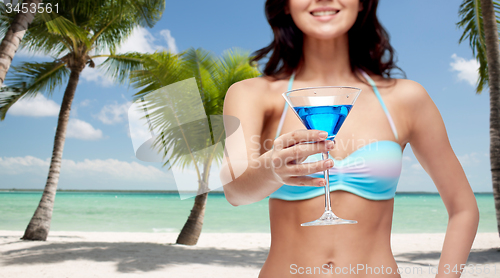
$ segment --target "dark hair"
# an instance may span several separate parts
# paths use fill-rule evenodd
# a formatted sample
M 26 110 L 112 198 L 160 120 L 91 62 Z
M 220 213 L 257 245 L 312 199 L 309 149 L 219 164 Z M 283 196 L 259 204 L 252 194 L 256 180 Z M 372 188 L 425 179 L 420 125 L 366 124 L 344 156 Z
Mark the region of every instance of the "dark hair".
M 353 73 L 358 68 L 376 75 L 381 75 L 386 78 L 391 78 L 391 69 L 397 69 L 404 73 L 395 63 L 395 52 L 389 42 L 389 34 L 380 23 L 376 15 L 378 0 L 359 0 L 364 7 L 359 13 L 356 21 L 348 32 L 350 62 Z M 274 40 L 268 46 L 254 52 L 251 62 L 257 62 L 271 53 L 263 71 L 264 75 L 276 77 L 280 75 L 284 75 L 289 76 L 299 65 L 302 59 L 303 36 L 302 32 L 295 24 L 290 14 L 286 14 L 285 10 L 288 0 L 267 0 L 265 4 L 265 9 L 266 17 L 274 33 Z

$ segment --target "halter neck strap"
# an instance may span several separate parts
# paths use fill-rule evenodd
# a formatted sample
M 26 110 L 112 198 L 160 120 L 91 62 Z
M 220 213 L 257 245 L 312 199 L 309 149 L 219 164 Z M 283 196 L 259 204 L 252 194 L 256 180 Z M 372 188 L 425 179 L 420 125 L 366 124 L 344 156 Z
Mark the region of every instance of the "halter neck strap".
M 398 136 L 396 128 L 393 120 L 383 100 L 375 83 L 371 77 L 367 73 L 360 69 L 358 70 L 371 86 L 385 113 L 390 125 L 396 139 L 398 141 Z M 288 108 L 288 103 L 285 101 L 284 107 L 277 130 L 276 134 L 275 139 L 280 135 L 286 116 Z M 295 77 L 295 72 L 293 72 L 289 79 L 287 92 L 293 90 L 293 84 Z

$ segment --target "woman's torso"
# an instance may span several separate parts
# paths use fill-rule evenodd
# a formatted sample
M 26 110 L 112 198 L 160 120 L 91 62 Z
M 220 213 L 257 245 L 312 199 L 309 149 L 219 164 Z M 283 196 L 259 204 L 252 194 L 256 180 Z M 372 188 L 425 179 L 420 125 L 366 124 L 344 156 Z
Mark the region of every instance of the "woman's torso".
M 370 277 L 370 272 L 376 277 L 399 277 L 399 275 L 387 275 L 387 267 L 391 267 L 393 273 L 397 267 L 390 248 L 390 238 L 394 200 L 369 200 L 345 191 L 340 190 L 331 192 L 332 209 L 339 217 L 357 220 L 358 224 L 314 227 L 301 227 L 300 224 L 316 219 L 320 216 L 324 207 L 324 195 L 298 201 L 288 201 L 270 198 L 271 246 L 270 253 L 260 274 L 260 278 L 273 277 L 296 277 L 303 273 L 308 277 L 325 277 L 342 274 L 341 277 Z M 370 86 L 358 80 L 344 81 L 338 84 L 323 84 L 315 80 L 314 86 L 334 86 L 347 85 L 361 88 L 362 92 L 339 132 L 336 138 L 336 148 L 329 154 L 337 160 L 342 160 L 370 142 L 387 140 L 396 142 L 404 148 L 408 135 L 404 112 L 399 110 L 397 91 L 403 87 L 400 82 L 389 81 L 381 79 L 374 79 L 379 87 L 379 92 L 392 116 L 399 135 L 396 139 L 381 105 Z M 273 80 L 265 78 L 259 81 L 267 83 L 266 97 L 268 101 L 268 110 L 261 137 L 264 152 L 270 148 L 284 107 L 284 100 L 280 94 L 287 90 L 288 80 Z M 287 113 L 281 132 L 283 134 L 304 127 L 293 113 Z M 312 82 L 298 79 L 293 83 L 293 88 L 310 87 Z

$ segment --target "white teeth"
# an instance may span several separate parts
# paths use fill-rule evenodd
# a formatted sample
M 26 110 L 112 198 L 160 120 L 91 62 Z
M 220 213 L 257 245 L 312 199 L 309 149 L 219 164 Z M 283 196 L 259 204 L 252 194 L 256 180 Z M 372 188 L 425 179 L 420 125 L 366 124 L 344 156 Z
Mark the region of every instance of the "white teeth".
M 333 15 L 339 12 L 337 11 L 319 11 L 317 12 L 312 12 L 312 15 L 315 16 L 324 16 Z

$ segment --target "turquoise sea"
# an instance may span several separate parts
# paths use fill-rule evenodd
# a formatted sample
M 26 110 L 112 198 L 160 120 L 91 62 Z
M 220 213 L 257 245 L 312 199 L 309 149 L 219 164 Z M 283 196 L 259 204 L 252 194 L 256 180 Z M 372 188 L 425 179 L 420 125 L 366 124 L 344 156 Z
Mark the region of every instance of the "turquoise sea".
M 57 192 L 51 228 L 52 231 L 98 231 L 121 232 L 179 232 L 189 215 L 194 199 L 180 200 L 179 195 L 174 193 L 101 192 Z M 438 194 L 426 194 L 398 193 L 395 198 L 395 204 L 393 222 L 393 233 L 424 233 L 445 232 L 448 218 L 443 202 Z M 227 202 L 223 194 L 211 193 L 208 199 L 203 231 L 208 233 L 239 232 L 269 232 L 268 205 L 268 199 L 249 205 L 234 207 Z M 24 230 L 35 210 L 41 196 L 41 192 L 31 191 L 5 191 L 0 193 L 0 230 Z M 493 195 L 484 193 L 475 194 L 481 215 L 479 232 L 496 232 L 496 226 Z

